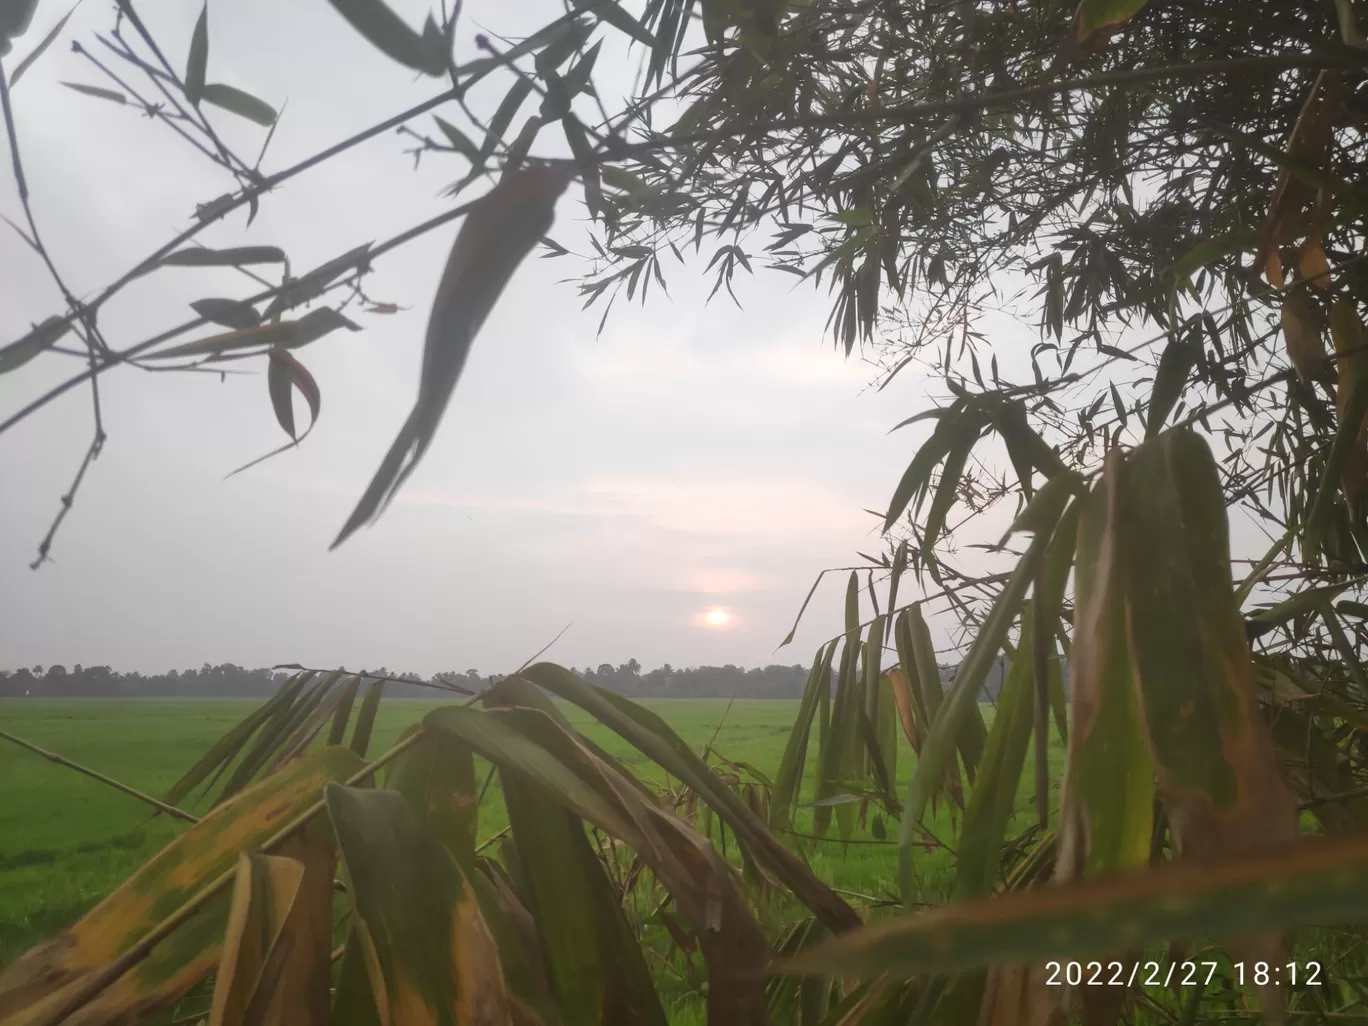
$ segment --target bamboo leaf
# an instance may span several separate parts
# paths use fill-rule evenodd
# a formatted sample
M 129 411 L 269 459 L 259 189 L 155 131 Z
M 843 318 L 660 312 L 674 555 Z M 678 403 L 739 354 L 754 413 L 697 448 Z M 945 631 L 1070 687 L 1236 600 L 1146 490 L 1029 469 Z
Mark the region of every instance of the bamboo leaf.
M 924 815 L 926 804 L 954 754 L 956 743 L 966 728 L 979 715 L 977 702 L 980 689 L 1007 636 L 1008 631 L 1020 608 L 1032 575 L 1035 561 L 1051 535 L 1042 530 L 1035 535 L 1028 549 L 999 595 L 959 667 L 941 709 L 937 710 L 908 790 L 902 823 L 900 856 L 904 901 L 912 901 L 911 862 L 913 831 Z M 966 759 L 966 771 L 973 772 Z
M 965 418 L 956 425 L 956 429 L 949 441 L 947 453 L 925 523 L 921 548 L 924 555 L 932 550 L 944 527 L 946 518 L 955 501 L 963 474 L 964 468 L 975 444 L 982 434 L 983 422 L 975 418 Z
M 549 982 L 559 1010 L 568 1023 L 598 1023 L 603 1007 L 613 1008 L 630 1021 L 664 1026 L 666 1018 L 641 949 L 635 939 L 603 865 L 588 842 L 581 819 L 566 810 L 555 797 L 507 770 L 501 770 L 500 779 L 511 828 L 520 854 L 521 886 L 538 933 Z
M 1085 41 L 1090 39 L 1098 32 L 1118 25 L 1128 20 L 1145 7 L 1149 0 L 1082 0 L 1078 9 L 1076 20 L 1078 39 Z
M 446 70 L 445 55 L 419 35 L 381 0 L 330 0 L 333 7 L 362 35 L 373 45 L 392 59 L 412 69 L 434 76 L 441 76 Z
M 267 103 L 244 91 L 224 84 L 210 83 L 203 87 L 202 100 L 265 127 L 272 127 L 278 116 L 277 111 Z
M 222 953 L 216 975 L 209 1026 L 285 1026 L 327 1023 L 329 1002 L 332 900 L 335 860 L 332 842 L 313 826 L 285 843 L 277 856 L 241 851 Z
M 269 362 L 268 385 L 272 403 L 279 425 L 297 442 L 303 438 L 296 434 L 292 400 L 293 390 L 298 389 L 310 408 L 310 422 L 303 435 L 309 434 L 317 420 L 321 404 L 321 393 L 315 380 L 304 366 L 284 348 L 273 348 L 270 353 Z
M 191 302 L 191 307 L 203 318 L 233 329 L 246 329 L 255 327 L 260 324 L 261 318 L 254 307 L 250 304 L 231 299 L 221 298 L 207 298 Z
M 960 421 L 964 415 L 961 407 L 953 406 L 942 411 L 936 411 L 937 424 L 931 436 L 916 453 L 894 491 L 885 519 L 884 530 L 890 530 L 914 499 L 919 504 L 929 485 L 931 471 L 949 454 L 953 439 L 961 432 Z
M 61 317 L 51 316 L 35 327 L 26 335 L 0 349 L 0 374 L 11 372 L 26 364 L 42 352 L 54 345 L 69 331 L 69 325 Z
M 383 692 L 385 682 L 379 678 L 371 682 L 358 713 L 349 748 L 363 758 L 369 747 L 370 740 Z
M 1173 339 L 1166 347 L 1160 359 L 1151 393 L 1146 424 L 1146 437 L 1151 438 L 1159 432 L 1181 396 L 1189 375 L 1196 362 L 1197 354 L 1192 345 L 1186 340 Z
M 777 774 L 771 798 L 769 823 L 772 829 L 781 831 L 788 828 L 801 786 L 809 741 L 822 690 L 830 688 L 830 669 L 836 646 L 832 643 L 820 647 L 815 654 L 807 682 L 804 689 L 797 718 L 788 738 Z
M 176 251 L 163 258 L 156 266 L 180 266 L 184 267 L 229 266 L 239 267 L 264 263 L 286 263 L 286 256 L 282 250 L 273 246 L 248 246 L 218 250 L 197 247 Z
M 81 0 L 77 0 L 76 4 L 64 15 L 42 40 L 15 68 L 10 77 L 9 84 L 12 89 L 32 65 L 37 61 L 60 34 L 75 11 L 80 5 Z M 0 55 L 8 49 L 8 40 L 0 40 Z M 37 5 L 30 5 L 30 10 Z
M 176 805 L 213 772 L 231 763 L 259 728 L 283 709 L 288 709 L 295 697 L 313 675 L 302 672 L 293 676 L 280 687 L 274 695 L 228 731 L 181 777 L 163 797 L 164 803 Z
M 390 791 L 349 788 L 333 784 L 325 792 L 329 812 L 346 866 L 356 928 L 382 1023 L 409 1026 L 428 1024 L 502 1026 L 508 1022 L 509 1006 L 496 948 L 468 879 L 441 843 L 425 828 L 403 796 Z
M 589 685 L 562 668 L 549 663 L 539 663 L 521 672 L 520 676 L 577 705 L 610 728 L 676 778 L 690 787 L 724 819 L 751 853 L 835 932 L 853 927 L 858 921 L 852 909 L 766 829 L 762 821 L 737 795 L 719 781 L 714 773 L 658 715 L 623 697 Z
M 427 736 L 393 762 L 386 783 L 387 787 L 404 795 L 428 830 L 440 841 L 468 877 L 473 873 L 478 822 L 478 793 L 473 749 L 450 735 L 433 734 Z M 419 728 L 415 724 L 404 736 Z
M 1054 960 L 1078 959 L 1178 939 L 1237 935 L 1243 932 L 1355 921 L 1368 917 L 1368 842 L 1358 838 L 1329 841 L 1307 839 L 1281 850 L 1225 859 L 1203 865 L 1174 864 L 1044 888 L 1010 892 L 973 902 L 956 904 L 914 916 L 895 917 L 818 946 L 775 967 L 779 972 L 817 975 L 895 973 L 903 978 L 921 974 L 959 972 L 1001 963 L 1039 963 L 1043 943 Z
M 1288 357 L 1302 382 L 1319 378 L 1325 366 L 1327 354 L 1324 339 L 1318 326 L 1304 287 L 1298 286 L 1288 291 L 1284 297 L 1281 312 L 1281 325 L 1285 340 Z
M 573 175 L 566 165 L 526 167 L 502 179 L 468 214 L 459 232 L 438 287 L 426 335 L 422 373 L 415 405 L 372 481 L 330 548 L 335 548 L 361 526 L 376 519 L 424 455 L 434 436 L 458 381 L 475 337 L 512 274 L 552 223 L 555 204 Z
M 342 745 L 345 740 L 346 730 L 350 717 L 355 698 L 361 682 L 361 677 L 357 675 L 351 677 L 342 690 L 341 697 L 334 712 L 327 743 L 330 746 Z
M 464 156 L 474 164 L 478 161 L 479 150 L 465 134 L 441 117 L 434 115 L 434 119 L 441 130 L 453 148 Z
M 168 845 L 79 921 L 20 956 L 0 973 L 0 1018 L 15 1026 L 40 1022 L 67 1002 L 88 979 L 144 937 L 203 888 L 235 865 L 241 851 L 261 845 L 291 819 L 317 800 L 326 782 L 353 774 L 362 764 L 349 752 L 337 748 L 319 750 L 220 806 Z M 229 895 L 225 890 L 169 935 L 151 954 L 85 1004 L 79 1012 L 80 1021 L 93 1025 L 128 1021 L 172 1004 L 215 969 L 228 913 Z
M 198 106 L 204 93 L 208 50 L 207 15 L 207 0 L 205 1 L 194 28 L 190 45 L 184 81 L 184 90 L 186 98 L 192 106 Z
M 576 0 L 575 6 L 580 9 L 590 11 L 594 16 L 648 47 L 654 47 L 657 39 L 648 31 L 615 0 Z
M 86 95 L 102 99 L 122 105 L 126 104 L 127 100 L 123 93 L 116 91 L 77 83 L 61 82 L 66 86 Z
M 997 877 L 1000 852 L 1008 824 L 1015 811 L 1016 797 L 1033 726 L 1031 621 L 1034 610 L 1028 608 L 1022 618 L 1021 641 L 998 698 L 996 716 L 988 736 L 958 841 L 956 867 L 956 896 L 960 901 L 980 897 L 991 891 Z
M 245 1026 L 245 1014 L 259 983 L 265 995 L 279 988 L 281 963 L 271 958 L 281 947 L 280 941 L 304 876 L 304 865 L 292 859 L 242 852 L 239 857 L 224 946 L 216 978 L 209 1026 Z
M 1187 430 L 1165 435 L 1138 448 L 1127 462 L 1122 502 L 1125 528 L 1119 539 L 1132 663 L 1159 789 L 1177 850 L 1186 858 L 1204 859 L 1283 843 L 1298 834 L 1298 808 L 1283 778 L 1276 750 L 1259 708 L 1248 644 L 1231 581 L 1225 499 L 1216 465 L 1204 441 Z M 1283 939 L 1270 931 L 1232 939 L 1235 957 L 1282 962 Z M 1275 1018 L 1282 1015 L 1282 995 L 1274 985 L 1258 986 L 1261 1005 Z
M 1123 535 L 1121 485 L 1124 466 L 1120 453 L 1113 449 L 1101 479 L 1079 507 L 1074 630 L 1070 665 L 1072 706 L 1068 766 L 1061 803 L 1056 878 L 1064 880 L 1145 864 L 1150 854 L 1155 773 L 1148 749 L 1129 656 L 1119 547 Z
M 341 328 L 356 331 L 361 328 L 334 308 L 324 307 L 308 312 L 297 320 L 274 322 L 214 335 L 148 354 L 148 358 L 166 359 L 204 356 L 214 358 L 237 350 L 270 347 L 298 348 L 311 343 Z

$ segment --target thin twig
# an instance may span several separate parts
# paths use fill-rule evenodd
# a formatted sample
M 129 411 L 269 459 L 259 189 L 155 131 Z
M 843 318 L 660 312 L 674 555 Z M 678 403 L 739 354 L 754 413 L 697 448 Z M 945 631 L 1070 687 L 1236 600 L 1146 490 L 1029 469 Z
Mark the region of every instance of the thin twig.
M 44 749 L 30 742 L 4 731 L 0 731 L 0 737 L 47 760 L 84 774 L 158 809 L 176 818 L 194 824 L 200 820 L 194 815 L 137 790 L 130 786 L 87 767 L 72 761 L 58 754 Z

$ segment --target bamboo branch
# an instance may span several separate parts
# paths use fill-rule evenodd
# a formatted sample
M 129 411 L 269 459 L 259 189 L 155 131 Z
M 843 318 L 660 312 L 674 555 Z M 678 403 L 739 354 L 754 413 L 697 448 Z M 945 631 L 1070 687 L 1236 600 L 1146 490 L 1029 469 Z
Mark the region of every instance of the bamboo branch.
M 86 775 L 152 806 L 174 817 L 193 824 L 199 821 L 198 817 L 135 789 L 121 782 L 4 731 L 0 731 L 0 737 L 43 758 Z

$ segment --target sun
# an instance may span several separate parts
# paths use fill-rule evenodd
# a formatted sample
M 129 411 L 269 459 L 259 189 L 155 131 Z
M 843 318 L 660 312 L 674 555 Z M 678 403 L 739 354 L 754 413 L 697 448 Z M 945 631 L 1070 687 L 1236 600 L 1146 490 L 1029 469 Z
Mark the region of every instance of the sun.
M 718 627 L 724 626 L 730 622 L 731 618 L 730 614 L 721 609 L 712 609 L 705 613 L 704 620 L 709 626 Z

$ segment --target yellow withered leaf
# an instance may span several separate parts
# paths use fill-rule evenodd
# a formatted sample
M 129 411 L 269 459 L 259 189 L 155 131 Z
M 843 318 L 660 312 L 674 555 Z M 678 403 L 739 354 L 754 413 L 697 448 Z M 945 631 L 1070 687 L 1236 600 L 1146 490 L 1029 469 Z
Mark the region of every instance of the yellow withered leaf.
M 360 759 L 345 748 L 329 747 L 314 751 L 224 803 L 165 848 L 77 923 L 28 951 L 0 973 L 0 1021 L 7 1026 L 26 1026 L 46 1020 L 72 997 L 88 978 L 118 958 L 201 890 L 236 864 L 240 851 L 260 846 L 288 821 L 318 799 L 327 781 L 345 778 L 363 766 Z M 229 893 L 225 890 L 179 927 L 140 962 L 63 1021 L 63 1026 L 101 1026 L 128 1021 L 174 1002 L 215 969 L 229 909 Z
M 326 792 L 328 808 L 347 869 L 356 930 L 381 1026 L 510 1026 L 510 1007 L 495 942 L 485 922 L 468 879 L 438 838 L 421 823 L 408 801 L 399 793 L 331 785 Z
M 242 852 L 211 1007 L 210 1026 L 327 1026 L 329 1010 L 333 883 L 336 865 L 334 846 L 317 825 L 301 832 L 281 846 L 279 855 Z
M 1318 75 L 1305 101 L 1286 146 L 1286 154 L 1304 166 L 1320 169 L 1327 163 L 1333 135 L 1335 117 L 1342 104 L 1342 80 L 1339 71 L 1328 69 Z M 1285 166 L 1280 171 L 1263 230 L 1263 236 L 1254 266 L 1269 268 L 1271 255 L 1277 248 L 1310 233 L 1305 214 L 1307 206 L 1315 200 L 1316 188 Z M 1278 288 L 1282 284 L 1270 275 L 1268 280 Z
M 209 1026 L 241 1026 L 256 992 L 265 998 L 275 991 L 280 981 L 281 960 L 275 955 L 282 949 L 281 939 L 293 908 L 304 874 L 304 865 L 292 859 L 242 851 L 240 855 L 222 955 L 217 972 Z M 276 1021 L 262 1018 L 253 1021 Z
M 1226 505 L 1216 464 L 1204 440 L 1188 430 L 1162 436 L 1136 449 L 1127 461 L 1124 493 L 1124 525 L 1120 545 L 1132 670 L 1138 688 L 1147 739 L 1172 837 L 1181 858 L 1207 859 L 1282 844 L 1298 835 L 1298 808 L 1283 776 L 1273 741 L 1259 708 L 1247 637 L 1232 585 Z M 1281 963 L 1281 940 L 1274 934 L 1244 932 L 1225 936 L 1233 956 Z M 1258 987 L 1261 1004 L 1272 1018 L 1282 1013 L 1282 997 L 1276 986 Z
M 1324 340 L 1316 321 L 1314 311 L 1302 286 L 1291 288 L 1285 295 L 1281 311 L 1281 325 L 1285 339 L 1288 357 L 1301 380 L 1305 382 L 1319 377 L 1324 368 L 1327 354 Z
M 1299 255 L 1299 272 L 1301 276 L 1322 291 L 1328 290 L 1331 283 L 1330 268 L 1322 242 L 1319 238 L 1308 238 L 1302 245 Z

